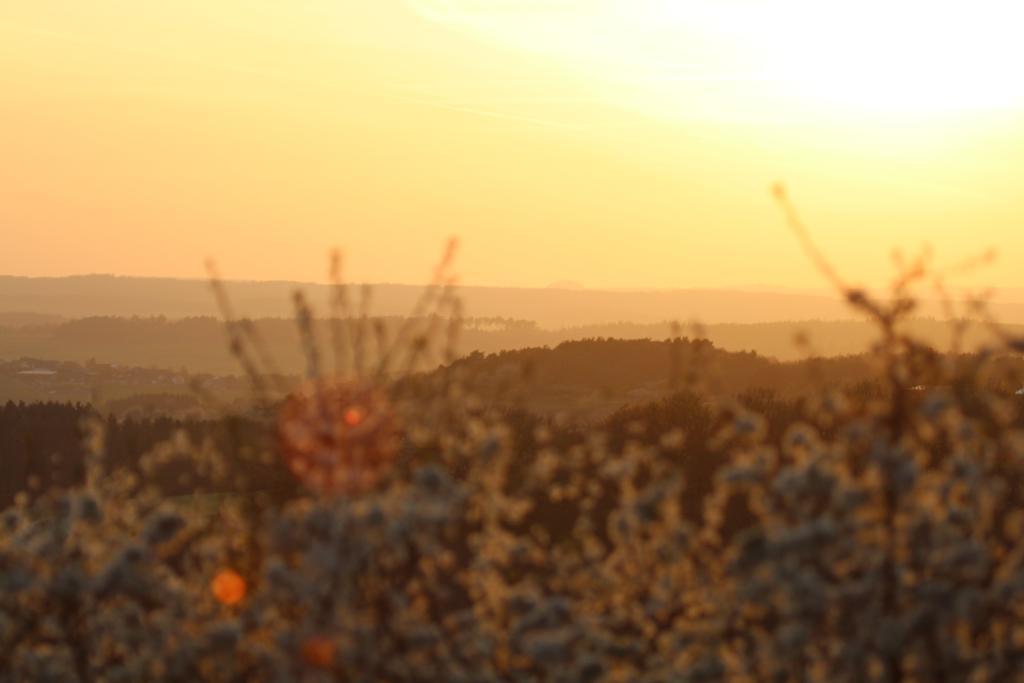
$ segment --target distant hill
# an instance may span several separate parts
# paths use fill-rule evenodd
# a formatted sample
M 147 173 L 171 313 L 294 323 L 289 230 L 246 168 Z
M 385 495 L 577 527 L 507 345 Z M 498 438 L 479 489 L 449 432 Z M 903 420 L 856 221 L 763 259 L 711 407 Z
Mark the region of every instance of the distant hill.
M 492 404 L 539 414 L 562 413 L 584 419 L 600 419 L 621 408 L 655 401 L 675 391 L 689 389 L 706 397 L 728 397 L 765 389 L 786 400 L 820 393 L 823 388 L 857 385 L 877 379 L 878 366 L 865 354 L 784 362 L 747 351 L 728 351 L 706 340 L 596 339 L 571 340 L 549 347 L 533 347 L 493 353 L 476 352 L 429 373 L 413 375 L 408 381 L 415 383 L 436 373 L 455 372 L 474 392 Z M 0 362 L 0 401 L 90 401 L 97 394 L 106 408 L 122 414 L 192 414 L 202 408 L 190 386 L 194 379 L 221 403 L 237 404 L 252 397 L 247 379 L 95 362 L 21 359 Z M 1013 364 L 1016 376 L 1024 376 L 1024 356 L 1006 356 L 997 362 Z M 300 373 L 289 371 L 288 385 L 299 381 Z M 993 374 L 993 378 L 1015 376 L 1008 372 Z M 1003 387 L 1015 391 L 1018 385 Z
M 794 362 L 782 362 L 750 352 L 725 351 L 704 340 L 655 341 L 651 340 L 591 339 L 563 343 L 553 348 L 534 348 L 490 354 L 474 354 L 455 363 L 452 367 L 461 372 L 471 386 L 480 388 L 485 395 L 535 413 L 566 412 L 583 418 L 600 418 L 625 406 L 647 403 L 684 388 L 690 388 L 705 396 L 733 396 L 752 390 L 769 390 L 787 398 L 809 395 L 825 386 L 852 385 L 875 378 L 875 369 L 866 356 L 850 356 Z
M 872 377 L 872 368 L 862 355 L 820 361 L 783 363 L 748 352 L 732 352 L 719 349 L 706 340 L 653 341 L 649 340 L 593 339 L 561 343 L 553 348 L 540 347 L 486 354 L 474 353 L 437 372 L 455 372 L 482 397 L 496 405 L 518 408 L 537 414 L 565 413 L 583 418 L 600 418 L 620 408 L 661 398 L 674 390 L 690 387 L 707 396 L 736 394 L 753 389 L 772 389 L 782 396 L 801 396 L 825 382 L 848 385 Z M 119 413 L 148 412 L 179 415 L 199 411 L 201 407 L 189 384 L 195 378 L 222 403 L 234 403 L 252 397 L 246 379 L 204 375 L 126 365 L 22 358 L 0 362 L 0 401 L 90 402 L 99 397 L 104 407 Z M 298 373 L 286 382 L 299 381 Z
M 58 323 L 64 320 L 63 316 L 31 312 L 13 311 L 4 312 L 0 310 L 0 327 L 19 327 L 45 325 Z
M 574 326 L 624 322 L 650 324 L 671 320 L 686 322 L 695 320 L 706 324 L 739 323 L 743 324 L 801 320 L 841 320 L 855 316 L 837 296 L 796 291 L 689 289 L 639 291 L 557 288 L 514 288 L 465 286 L 459 289 L 468 317 L 503 317 L 535 321 L 541 327 L 551 329 Z M 208 283 L 202 280 L 120 277 L 99 274 L 58 278 L 33 278 L 0 276 L 0 311 L 19 311 L 73 318 L 92 316 L 164 316 L 176 318 L 217 314 Z M 328 285 L 291 282 L 239 282 L 227 282 L 229 293 L 239 313 L 253 317 L 283 317 L 291 315 L 291 293 L 298 288 L 305 290 L 314 304 L 323 309 L 328 298 Z M 423 287 L 397 284 L 372 285 L 372 310 L 379 315 L 403 315 L 409 312 Z M 1012 295 L 994 309 L 1007 322 L 1024 322 L 1024 296 Z M 920 312 L 922 316 L 943 317 L 939 305 L 925 302 Z
M 587 419 L 600 419 L 624 407 L 645 404 L 685 388 L 705 397 L 733 397 L 760 391 L 788 400 L 819 395 L 828 388 L 852 387 L 880 380 L 880 369 L 869 354 L 850 355 L 783 362 L 753 353 L 723 350 L 706 340 L 685 339 L 658 341 L 651 340 L 589 339 L 562 343 L 553 348 L 533 348 L 490 354 L 474 354 L 457 362 L 451 366 L 486 398 L 534 413 L 562 413 Z M 991 376 L 1002 391 L 1013 392 L 1019 387 L 1006 383 L 1008 378 L 1024 376 L 1024 354 L 999 356 L 996 361 L 1002 369 Z
M 567 326 L 621 322 L 657 323 L 666 320 L 700 320 L 706 323 L 735 322 L 745 323 L 800 319 L 835 319 L 849 317 L 849 312 L 836 298 L 822 295 L 716 290 L 616 291 L 564 288 L 513 288 L 461 286 L 460 291 L 467 315 L 480 317 L 501 316 L 535 321 L 543 327 L 556 328 Z M 217 314 L 215 303 L 206 281 L 90 275 L 61 278 L 0 277 L 0 310 L 30 311 L 73 318 L 91 316 L 144 316 L 161 315 L 176 318 Z M 301 287 L 315 304 L 325 305 L 329 295 L 328 285 L 291 282 L 228 282 L 228 290 L 238 312 L 253 317 L 279 317 L 291 315 L 291 293 Z M 392 284 L 372 285 L 373 311 L 379 315 L 403 315 L 410 311 L 423 288 L 419 286 Z
M 0 361 L 34 356 L 59 361 L 111 363 L 222 375 L 237 374 L 241 369 L 228 351 L 223 323 L 216 318 L 94 317 L 53 323 L 0 326 Z M 706 325 L 699 328 L 682 327 L 682 335 L 710 339 L 718 349 L 733 351 L 756 351 L 759 355 L 780 360 L 797 360 L 812 356 L 830 357 L 864 353 L 878 337 L 876 327 L 866 322 L 849 320 Z M 568 341 L 597 338 L 665 340 L 673 334 L 669 322 L 590 325 L 546 329 L 531 321 L 502 318 L 469 318 L 459 336 L 457 351 L 463 355 L 475 352 L 490 353 L 534 347 L 554 347 Z M 294 320 L 283 318 L 255 320 L 259 335 L 283 372 L 300 374 L 305 362 Z M 949 323 L 920 319 L 908 322 L 909 331 L 940 349 L 949 349 L 952 337 Z M 966 351 L 993 340 L 989 331 L 974 325 L 965 338 Z M 403 319 L 394 317 L 380 319 L 391 338 Z M 318 335 L 322 345 L 327 346 L 330 335 L 322 322 Z M 1010 331 L 1024 337 L 1024 326 L 1009 327 Z M 796 340 L 798 335 L 807 340 L 800 345 Z
M 727 290 L 697 289 L 630 291 L 578 289 L 562 285 L 550 288 L 461 287 L 460 292 L 467 315 L 483 317 L 498 316 L 525 319 L 547 329 L 620 323 L 659 324 L 666 321 L 699 322 L 706 325 L 772 323 L 791 321 L 838 321 L 856 316 L 838 296 L 797 290 Z M 21 311 L 72 318 L 99 315 L 164 315 L 174 318 L 218 313 L 206 280 L 182 280 L 101 275 L 78 275 L 67 278 L 22 278 L 0 274 L 0 311 Z M 240 314 L 256 317 L 279 317 L 291 315 L 291 295 L 297 288 L 306 291 L 314 305 L 325 307 L 329 297 L 328 285 L 287 282 L 227 282 L 227 289 Z M 423 290 L 422 286 L 381 284 L 372 286 L 373 310 L 378 315 L 407 315 Z M 1006 323 L 1024 323 L 1024 290 L 1006 290 L 992 309 Z M 937 303 L 925 301 L 920 311 L 923 316 L 942 317 L 945 313 Z
M 244 407 L 252 398 L 251 386 L 245 379 L 238 377 L 224 377 L 101 363 L 80 363 L 27 357 L 14 360 L 0 360 L 0 405 L 10 402 L 21 403 L 64 402 L 76 404 L 91 404 L 117 415 L 142 415 L 177 416 L 215 414 L 224 405 Z M 216 403 L 207 402 L 195 389 L 194 384 L 203 387 L 205 392 L 216 396 Z

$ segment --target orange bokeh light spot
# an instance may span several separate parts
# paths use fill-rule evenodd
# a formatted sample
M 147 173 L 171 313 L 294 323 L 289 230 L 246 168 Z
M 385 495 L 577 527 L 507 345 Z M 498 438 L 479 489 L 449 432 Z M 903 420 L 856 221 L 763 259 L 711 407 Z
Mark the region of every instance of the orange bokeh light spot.
M 236 605 L 245 598 L 247 591 L 247 584 L 244 578 L 234 570 L 228 569 L 221 569 L 211 582 L 211 591 L 218 602 L 225 605 Z
M 395 415 L 383 390 L 377 386 L 356 381 L 326 380 L 304 386 L 290 395 L 282 405 L 278 414 L 277 435 L 281 455 L 293 474 L 312 490 L 328 495 L 356 495 L 368 492 L 378 485 L 393 463 L 397 451 L 398 437 Z
M 361 407 L 354 406 L 347 409 L 344 414 L 344 421 L 348 426 L 355 427 L 362 423 L 365 417 L 365 412 Z
M 304 641 L 301 647 L 301 655 L 304 662 L 311 666 L 321 668 L 328 668 L 332 666 L 335 658 L 335 646 L 333 641 L 326 636 L 318 635 L 309 638 Z

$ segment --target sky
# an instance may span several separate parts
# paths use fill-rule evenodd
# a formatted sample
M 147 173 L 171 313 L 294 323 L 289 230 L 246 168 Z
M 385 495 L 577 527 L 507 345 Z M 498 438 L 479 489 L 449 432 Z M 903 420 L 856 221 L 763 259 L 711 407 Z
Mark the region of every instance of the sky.
M 848 280 L 877 286 L 893 275 L 892 250 L 912 254 L 929 245 L 942 265 L 995 247 L 1000 258 L 981 272 L 964 277 L 964 286 L 1023 287 L 1024 245 L 1024 85 L 1024 48 L 1012 36 L 1023 12 L 1008 2 L 843 2 L 714 0 L 179 0 L 175 2 L 37 0 L 2 4 L 0 15 L 0 274 L 41 276 L 92 273 L 202 278 L 207 257 L 229 278 L 324 280 L 329 249 L 343 248 L 352 280 L 421 283 L 451 235 L 461 240 L 457 269 L 464 283 L 533 287 L 566 280 L 597 288 L 817 287 L 822 281 L 789 232 L 767 188 L 784 181 L 821 249 Z

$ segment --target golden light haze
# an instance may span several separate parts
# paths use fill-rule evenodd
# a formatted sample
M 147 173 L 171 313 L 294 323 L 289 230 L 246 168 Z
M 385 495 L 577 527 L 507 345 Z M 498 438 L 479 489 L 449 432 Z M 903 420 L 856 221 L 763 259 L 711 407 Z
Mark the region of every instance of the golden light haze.
M 1019 287 L 1024 243 L 1024 85 L 1022 43 L 1012 35 L 1023 19 L 1013 3 L 992 2 L 864 3 L 627 0 L 189 0 L 174 2 L 35 0 L 0 7 L 0 274 L 49 275 L 95 272 L 198 277 L 205 257 L 213 255 L 230 278 L 323 280 L 329 247 L 344 246 L 356 280 L 422 282 L 448 234 L 463 239 L 459 268 L 466 283 L 535 286 L 572 279 L 593 287 L 819 286 L 820 280 L 787 233 L 766 189 L 775 179 L 786 182 L 823 249 L 852 280 L 876 284 L 890 276 L 889 251 L 898 246 L 911 253 L 927 242 L 945 262 L 998 246 L 1000 259 L 978 277 L 995 286 Z

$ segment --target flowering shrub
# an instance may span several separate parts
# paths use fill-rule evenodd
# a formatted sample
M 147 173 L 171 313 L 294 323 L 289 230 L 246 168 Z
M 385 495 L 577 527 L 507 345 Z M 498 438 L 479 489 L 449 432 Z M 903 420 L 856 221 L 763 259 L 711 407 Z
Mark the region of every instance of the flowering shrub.
M 439 330 L 457 331 L 458 311 L 447 294 L 443 267 L 414 328 L 367 351 L 368 330 L 350 315 L 336 318 L 335 372 L 325 372 L 316 341 L 308 337 L 309 385 L 272 394 L 275 378 L 243 323 L 229 319 L 229 335 L 277 436 L 275 451 L 247 453 L 252 462 L 282 457 L 307 493 L 284 500 L 269 499 L 246 481 L 247 463 L 181 437 L 142 458 L 138 474 L 106 468 L 99 423 L 94 424 L 84 486 L 17 501 L 0 528 L 0 681 L 1018 681 L 1024 668 L 1024 505 L 1024 445 L 1019 400 L 1006 390 L 1000 353 L 942 356 L 901 332 L 900 319 L 912 308 L 904 277 L 888 302 L 845 287 L 850 303 L 875 319 L 884 335 L 874 355 L 884 382 L 868 390 L 829 389 L 781 412 L 785 420 L 761 414 L 780 409 L 762 396 L 717 403 L 686 392 L 670 400 L 701 421 L 692 434 L 663 419 L 654 435 L 639 421 L 615 439 L 597 429 L 558 430 L 536 422 L 527 441 L 517 437 L 516 415 L 487 407 L 454 371 L 410 378 L 418 360 L 430 355 Z M 145 480 L 148 474 L 184 461 L 203 474 L 235 482 L 235 494 L 214 500 L 164 497 Z M 716 475 L 703 482 L 686 481 L 695 438 Z M 309 308 L 298 299 L 299 326 L 311 331 Z M 1006 354 L 1021 350 L 1007 338 Z

